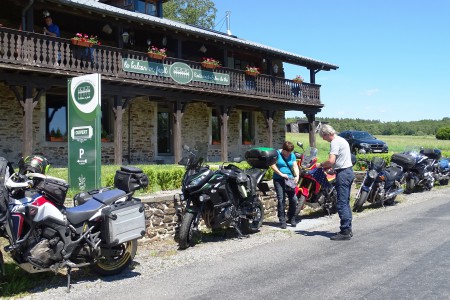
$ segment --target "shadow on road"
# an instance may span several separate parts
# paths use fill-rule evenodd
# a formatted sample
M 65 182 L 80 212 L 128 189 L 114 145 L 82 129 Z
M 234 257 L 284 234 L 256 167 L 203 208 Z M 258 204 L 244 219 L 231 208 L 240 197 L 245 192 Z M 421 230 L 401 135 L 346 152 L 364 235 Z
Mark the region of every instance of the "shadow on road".
M 328 238 L 329 238 L 334 235 L 335 235 L 335 232 L 323 231 L 312 231 L 296 230 L 295 233 L 305 236 L 322 236 Z

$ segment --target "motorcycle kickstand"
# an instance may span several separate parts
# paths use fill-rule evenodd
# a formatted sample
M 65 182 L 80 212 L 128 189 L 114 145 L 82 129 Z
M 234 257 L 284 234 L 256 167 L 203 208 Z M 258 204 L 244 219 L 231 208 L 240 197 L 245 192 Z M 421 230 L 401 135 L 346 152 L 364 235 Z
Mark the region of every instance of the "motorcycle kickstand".
M 238 239 L 247 238 L 250 236 L 248 235 L 244 235 L 238 227 L 238 226 L 235 225 L 233 226 L 236 231 L 238 234 Z
M 67 266 L 67 291 L 65 292 L 70 293 L 70 289 L 71 273 L 72 268 L 71 266 Z

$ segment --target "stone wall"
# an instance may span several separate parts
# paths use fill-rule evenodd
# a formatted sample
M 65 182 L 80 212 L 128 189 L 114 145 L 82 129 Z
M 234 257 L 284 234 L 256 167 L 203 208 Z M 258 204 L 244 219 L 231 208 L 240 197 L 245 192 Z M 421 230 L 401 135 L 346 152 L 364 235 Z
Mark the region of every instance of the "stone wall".
M 184 208 L 183 204 L 179 200 L 179 191 L 169 191 L 167 192 L 155 193 L 154 195 L 150 195 L 141 199 L 145 207 L 145 212 L 147 229 L 147 233 L 145 239 L 150 242 L 154 242 L 174 238 L 177 227 L 181 222 L 181 215 L 178 213 Z M 264 207 L 265 219 L 276 216 L 277 214 L 277 202 L 275 193 L 271 181 L 269 183 L 270 190 L 266 195 L 262 195 L 263 203 Z

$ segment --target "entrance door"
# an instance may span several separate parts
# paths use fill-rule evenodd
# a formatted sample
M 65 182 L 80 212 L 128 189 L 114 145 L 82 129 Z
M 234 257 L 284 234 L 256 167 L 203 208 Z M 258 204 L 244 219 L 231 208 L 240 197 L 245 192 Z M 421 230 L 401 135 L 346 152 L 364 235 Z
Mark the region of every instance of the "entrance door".
M 168 108 L 163 108 L 159 107 L 157 115 L 157 145 L 158 155 L 173 155 L 173 149 L 172 128 L 172 116 Z

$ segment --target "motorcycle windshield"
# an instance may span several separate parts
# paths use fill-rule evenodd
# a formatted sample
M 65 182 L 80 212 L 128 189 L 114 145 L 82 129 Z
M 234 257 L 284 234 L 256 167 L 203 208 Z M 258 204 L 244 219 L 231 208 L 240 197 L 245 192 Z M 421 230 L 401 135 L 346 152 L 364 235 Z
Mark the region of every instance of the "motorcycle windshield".
M 302 166 L 302 168 L 308 168 L 316 161 L 318 152 L 317 148 L 311 147 L 310 147 L 306 149 L 303 155 Z

